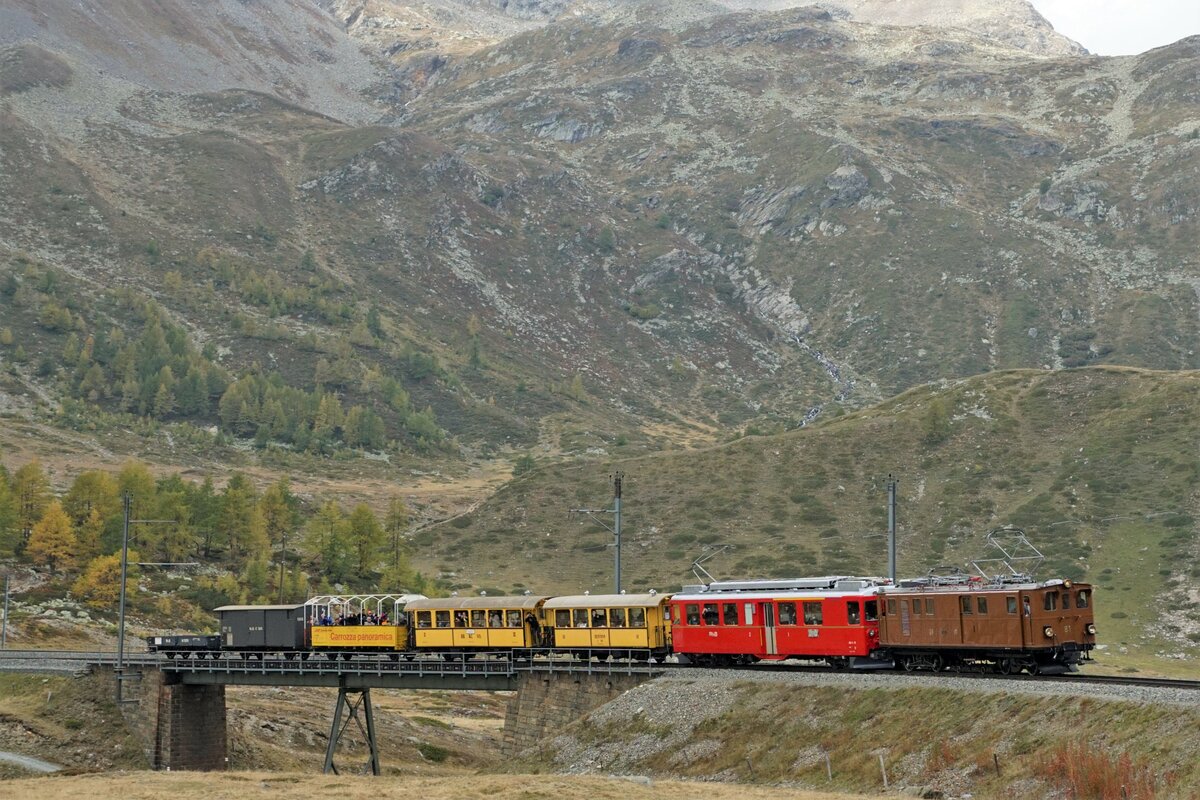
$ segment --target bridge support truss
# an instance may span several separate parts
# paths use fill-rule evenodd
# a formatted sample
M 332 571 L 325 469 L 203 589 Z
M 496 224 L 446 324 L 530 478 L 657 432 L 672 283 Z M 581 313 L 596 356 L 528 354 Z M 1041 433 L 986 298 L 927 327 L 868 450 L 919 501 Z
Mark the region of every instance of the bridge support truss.
M 335 754 L 339 743 L 352 722 L 356 723 L 368 746 L 369 756 L 366 767 L 372 775 L 379 776 L 381 771 L 370 692 L 370 688 L 348 688 L 344 686 L 339 687 L 327 748 L 323 773 L 340 774 L 334 760 Z M 358 696 L 354 699 L 348 698 L 352 694 Z

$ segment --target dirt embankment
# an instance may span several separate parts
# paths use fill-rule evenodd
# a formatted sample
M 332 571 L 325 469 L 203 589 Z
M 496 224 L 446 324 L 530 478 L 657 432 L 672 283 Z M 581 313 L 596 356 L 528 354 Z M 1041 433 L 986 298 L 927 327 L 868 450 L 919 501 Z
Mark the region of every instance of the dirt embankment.
M 853 800 L 848 796 L 778 788 L 729 787 L 670 782 L 574 776 L 518 775 L 471 775 L 395 778 L 384 781 L 355 777 L 260 773 L 139 773 L 16 780 L 0 784 L 0 789 L 9 800 L 43 800 L 47 797 L 87 797 L 93 800 L 158 800 L 164 796 L 181 800 L 253 800 L 284 797 L 336 797 L 340 800 L 376 800 L 381 797 L 413 797 L 425 800 L 675 800 L 679 798 L 703 796 L 709 800 Z

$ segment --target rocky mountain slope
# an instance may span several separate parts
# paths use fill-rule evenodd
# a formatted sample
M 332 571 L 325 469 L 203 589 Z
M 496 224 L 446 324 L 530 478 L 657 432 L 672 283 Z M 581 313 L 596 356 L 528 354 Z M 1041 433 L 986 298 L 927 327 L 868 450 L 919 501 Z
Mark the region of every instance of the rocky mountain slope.
M 625 0 L 435 0 L 418 4 L 399 0 L 322 0 L 322 5 L 343 21 L 351 35 L 364 39 L 386 55 L 402 62 L 432 52 L 453 56 L 550 24 L 556 20 L 586 16 L 609 20 L 635 17 L 672 26 L 730 12 L 775 12 L 802 7 L 817 7 L 844 19 L 870 24 L 961 29 L 1037 56 L 1082 55 L 1085 49 L 1059 34 L 1026 0 L 900 0 L 824 0 L 704 0 L 700 2 Z
M 965 29 L 869 26 L 820 9 L 671 16 L 671 3 L 546 20 L 539 3 L 501 7 L 500 43 L 392 71 L 367 59 L 322 10 L 253 4 L 144 6 L 132 0 L 106 11 L 5 0 L 0 147 L 0 300 L 15 343 L 3 346 L 5 407 L 27 413 L 64 397 L 175 423 L 214 425 L 269 446 L 282 423 L 265 398 L 220 418 L 221 380 L 209 382 L 210 402 L 189 413 L 141 374 L 142 404 L 129 401 L 122 364 L 93 356 L 87 337 L 144 334 L 132 301 L 148 299 L 187 339 L 196 372 L 269 373 L 276 382 L 375 410 L 402 448 L 438 441 L 421 409 L 472 451 L 622 452 L 717 436 L 746 427 L 789 427 L 926 382 L 1002 368 L 1112 363 L 1163 369 L 1196 368 L 1199 327 L 1196 256 L 1200 112 L 1191 77 L 1200 56 L 1196 39 L 1133 58 L 1041 58 Z M 194 54 L 163 73 L 153 66 L 175 49 Z M 390 124 L 362 126 L 383 103 Z M 916 5 L 934 22 L 951 6 Z M 348 27 L 366 27 L 371 4 Z

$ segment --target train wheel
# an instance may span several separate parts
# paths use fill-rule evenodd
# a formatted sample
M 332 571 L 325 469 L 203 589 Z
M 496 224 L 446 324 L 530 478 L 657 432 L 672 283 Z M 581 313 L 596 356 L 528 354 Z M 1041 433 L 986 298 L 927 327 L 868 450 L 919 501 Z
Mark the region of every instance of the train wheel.
M 300 657 L 301 661 L 305 661 L 309 660 L 310 656 L 310 653 L 306 652 L 300 654 Z
M 352 660 L 353 654 L 349 652 L 341 653 L 341 658 L 346 661 Z
M 291 652 L 286 652 L 282 655 L 286 661 L 291 661 L 295 659 L 296 654 Z
M 334 652 L 326 652 L 325 656 L 327 660 L 334 661 L 338 659 L 338 653 Z
M 832 657 L 827 659 L 829 666 L 836 670 L 843 671 L 849 669 L 850 661 L 848 657 Z

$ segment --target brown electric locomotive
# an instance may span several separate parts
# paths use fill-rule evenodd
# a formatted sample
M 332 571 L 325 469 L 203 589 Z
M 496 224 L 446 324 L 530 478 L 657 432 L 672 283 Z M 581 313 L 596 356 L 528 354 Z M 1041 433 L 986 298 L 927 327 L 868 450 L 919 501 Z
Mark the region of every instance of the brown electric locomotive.
M 948 667 L 985 666 L 1001 674 L 1051 674 L 1075 671 L 1096 644 L 1091 585 L 1056 579 L 1042 583 L 990 582 L 974 578 L 949 584 L 913 582 L 884 590 L 880 621 L 880 647 L 893 657 L 897 667 L 938 671 Z

